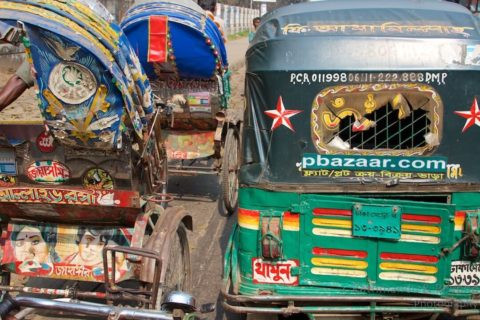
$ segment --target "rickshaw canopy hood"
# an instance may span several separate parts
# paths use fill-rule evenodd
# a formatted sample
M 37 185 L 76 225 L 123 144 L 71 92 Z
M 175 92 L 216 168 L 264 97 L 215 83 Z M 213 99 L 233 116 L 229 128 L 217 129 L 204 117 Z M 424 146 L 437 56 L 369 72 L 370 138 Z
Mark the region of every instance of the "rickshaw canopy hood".
M 476 184 L 480 178 L 477 166 L 478 143 L 475 131 L 480 130 L 471 116 L 478 110 L 477 100 L 480 62 L 480 28 L 476 17 L 460 5 L 433 0 L 380 1 L 327 0 L 283 7 L 265 16 L 254 40 L 247 53 L 246 90 L 247 105 L 245 117 L 244 144 L 244 164 L 240 176 L 241 184 L 246 185 L 266 183 L 269 187 L 293 184 L 298 188 L 349 190 L 338 186 L 371 182 L 373 186 L 393 182 L 424 183 L 446 186 L 446 190 L 453 190 L 451 186 L 467 182 Z M 451 168 L 455 168 L 455 174 L 450 175 Z

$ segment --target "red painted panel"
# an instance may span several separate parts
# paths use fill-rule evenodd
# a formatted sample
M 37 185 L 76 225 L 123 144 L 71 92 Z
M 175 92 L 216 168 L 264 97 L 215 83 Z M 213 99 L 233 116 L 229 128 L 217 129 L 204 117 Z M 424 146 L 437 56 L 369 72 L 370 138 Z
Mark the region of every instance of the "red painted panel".
M 149 19 L 149 42 L 148 57 L 147 62 L 158 62 L 162 63 L 167 61 L 167 45 L 168 23 L 168 16 L 150 16 Z

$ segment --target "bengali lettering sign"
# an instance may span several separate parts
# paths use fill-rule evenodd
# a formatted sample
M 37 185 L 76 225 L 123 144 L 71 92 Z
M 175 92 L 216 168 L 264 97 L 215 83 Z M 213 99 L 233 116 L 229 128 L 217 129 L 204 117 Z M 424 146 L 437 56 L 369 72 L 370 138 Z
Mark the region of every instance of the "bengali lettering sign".
M 276 261 L 264 261 L 258 258 L 252 259 L 253 279 L 253 283 L 271 284 L 298 285 L 298 276 L 292 276 L 291 272 L 293 267 L 298 267 L 300 263 L 296 260 Z
M 29 179 L 35 182 L 49 184 L 61 184 L 67 182 L 70 178 L 70 170 L 66 166 L 61 163 L 57 161 L 52 161 L 49 160 L 45 161 L 38 161 L 31 164 L 27 169 L 27 175 Z
M 480 285 L 480 263 L 476 262 L 464 261 L 452 261 L 450 277 L 448 286 L 476 286 Z
M 292 34 L 315 33 L 333 33 L 356 34 L 428 34 L 459 35 L 466 38 L 470 37 L 470 32 L 475 29 L 473 27 L 459 26 L 433 25 L 403 25 L 393 22 L 388 22 L 381 24 L 326 24 L 304 25 L 293 23 L 285 25 L 282 29 L 284 35 Z
M 6 188 L 4 189 L 0 189 L 0 202 L 21 203 L 40 203 L 61 204 L 84 205 L 108 206 L 121 205 L 125 206 L 127 205 L 115 197 L 115 192 L 102 190 L 82 190 L 60 189 L 38 188 Z

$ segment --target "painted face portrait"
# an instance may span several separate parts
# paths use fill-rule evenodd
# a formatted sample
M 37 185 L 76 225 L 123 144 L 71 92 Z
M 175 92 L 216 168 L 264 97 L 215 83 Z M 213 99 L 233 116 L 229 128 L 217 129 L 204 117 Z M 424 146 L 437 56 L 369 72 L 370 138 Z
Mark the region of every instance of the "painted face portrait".
M 40 229 L 35 227 L 30 226 L 26 226 L 18 232 L 14 246 L 15 257 L 17 261 L 32 261 L 36 262 L 40 264 L 46 264 L 51 263 L 50 258 L 49 247 L 48 245 L 42 236 Z
M 81 259 L 87 265 L 96 265 L 102 263 L 102 252 L 103 248 L 106 244 L 104 237 L 100 234 L 93 234 L 87 230 L 82 237 L 79 243 L 79 255 Z

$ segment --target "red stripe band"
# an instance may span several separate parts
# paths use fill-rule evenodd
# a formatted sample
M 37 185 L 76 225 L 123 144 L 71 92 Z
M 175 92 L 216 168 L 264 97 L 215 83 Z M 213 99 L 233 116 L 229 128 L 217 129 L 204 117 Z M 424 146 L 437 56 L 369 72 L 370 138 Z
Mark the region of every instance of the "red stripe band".
M 240 215 L 254 217 L 259 217 L 260 213 L 258 210 L 253 210 L 243 209 L 239 208 L 238 213 Z
M 395 253 L 381 253 L 380 258 L 384 260 L 398 260 L 414 262 L 418 262 L 431 263 L 433 264 L 438 262 L 439 261 L 438 257 L 434 256 L 420 255 L 407 254 Z
M 442 220 L 441 217 L 437 216 L 423 215 L 414 214 L 410 214 L 404 213 L 406 214 L 402 214 L 402 220 L 409 221 L 416 221 L 428 223 L 437 224 L 441 223 Z
M 313 255 L 330 256 L 336 256 L 351 257 L 365 259 L 368 255 L 369 254 L 365 251 L 349 250 L 336 249 L 322 248 L 314 247 L 312 251 Z
M 313 214 L 315 215 L 319 215 L 338 216 L 351 216 L 352 214 L 351 210 L 339 209 L 334 209 L 320 208 L 317 208 L 313 209 Z

